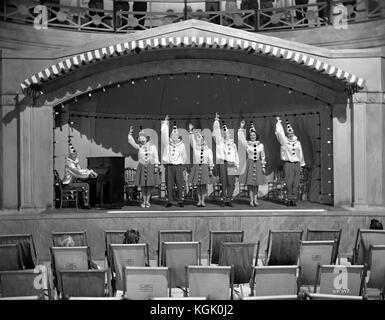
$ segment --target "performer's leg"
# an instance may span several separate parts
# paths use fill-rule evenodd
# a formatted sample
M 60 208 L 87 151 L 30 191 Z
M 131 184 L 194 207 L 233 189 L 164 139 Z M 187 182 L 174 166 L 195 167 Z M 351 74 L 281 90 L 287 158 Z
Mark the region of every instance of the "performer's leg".
M 287 190 L 287 198 L 289 199 L 291 198 L 292 188 L 292 176 L 291 163 L 289 162 L 284 162 L 284 178 Z
M 168 200 L 168 204 L 171 204 L 173 200 L 173 195 L 174 177 L 175 177 L 174 172 L 174 166 L 170 165 L 167 165 L 167 182 L 166 180 L 167 188 Z
M 221 192 L 223 201 L 222 206 L 225 204 L 227 196 L 227 173 L 226 164 L 219 164 L 219 172 L 221 187 Z
M 300 172 L 301 168 L 299 163 L 297 164 L 293 164 L 293 183 L 292 198 L 293 200 L 297 200 L 298 196 L 298 189 L 300 181 Z
M 235 187 L 235 175 L 228 175 L 227 178 L 227 204 L 230 206 L 232 206 L 233 194 Z
M 198 207 L 201 206 L 202 202 L 201 186 L 202 185 L 198 185 L 197 188 L 197 193 L 198 201 L 197 205 Z
M 253 187 L 251 186 L 249 186 L 249 190 L 250 204 L 251 207 L 254 207 L 254 194 Z
M 254 192 L 254 204 L 258 206 L 259 204 L 258 200 L 258 196 L 259 186 L 257 185 L 255 186 L 253 186 Z
M 89 184 L 84 182 L 78 182 L 76 183 L 72 183 L 68 185 L 68 188 L 71 189 L 76 189 L 80 195 L 81 203 L 82 207 L 89 209 Z
M 180 206 L 183 206 L 183 192 L 184 184 L 183 167 L 180 165 L 176 166 L 175 167 L 175 177 L 178 193 L 178 202 Z
M 207 190 L 206 185 L 202 185 L 200 186 L 201 188 L 201 204 L 204 208 L 205 204 L 205 197 Z

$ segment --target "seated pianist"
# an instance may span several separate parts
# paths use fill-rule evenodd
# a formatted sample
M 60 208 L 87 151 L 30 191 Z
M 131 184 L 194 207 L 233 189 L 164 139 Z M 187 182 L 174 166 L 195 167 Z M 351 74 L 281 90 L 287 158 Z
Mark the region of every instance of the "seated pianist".
M 82 169 L 79 165 L 79 160 L 77 157 L 77 153 L 70 141 L 69 144 L 69 152 L 68 156 L 65 161 L 64 176 L 62 183 L 64 188 L 73 189 L 78 190 L 81 196 L 81 201 L 80 206 L 85 209 L 90 209 L 89 200 L 89 184 L 85 180 L 91 178 L 95 178 L 98 176 L 96 172 L 92 170 L 86 169 Z

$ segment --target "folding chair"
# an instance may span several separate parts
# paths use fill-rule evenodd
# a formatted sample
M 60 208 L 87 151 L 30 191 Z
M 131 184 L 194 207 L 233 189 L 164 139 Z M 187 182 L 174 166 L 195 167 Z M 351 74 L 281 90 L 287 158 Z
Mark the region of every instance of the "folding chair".
M 253 266 L 257 266 L 260 244 L 259 240 L 258 243 L 222 243 L 219 258 L 219 266 L 232 266 L 234 275 L 233 282 L 235 284 L 243 284 L 247 283 L 250 284 L 251 293 L 254 291 L 252 277 L 253 279 Z M 255 252 L 255 247 L 257 248 Z M 253 263 L 254 256 L 255 258 Z M 242 293 L 242 286 L 241 291 Z
M 327 294 L 339 295 L 343 295 L 362 296 L 364 289 L 365 284 L 366 270 L 365 266 L 353 265 L 355 266 L 335 265 L 318 265 L 317 271 L 317 275 L 315 280 L 314 289 L 314 293 Z M 317 293 L 318 284 L 319 285 L 319 289 Z
M 254 292 L 251 293 L 257 296 L 286 296 L 288 295 L 293 296 L 293 295 L 297 296 L 298 292 L 298 288 L 297 275 L 299 272 L 299 267 L 290 265 L 291 266 L 258 266 L 254 267 Z
M 138 300 L 146 300 L 151 299 L 155 297 L 168 297 L 169 275 L 169 271 L 167 267 L 124 267 L 124 286 L 125 298 L 129 299 Z
M 221 245 L 224 242 L 228 243 L 231 242 L 243 242 L 244 236 L 244 231 L 209 231 L 209 247 L 208 251 L 209 259 L 209 264 L 218 264 L 219 262 L 219 256 Z
M 51 293 L 49 285 L 47 268 L 44 266 L 40 266 L 34 270 L 33 269 L 13 271 L 0 271 L 0 287 L 1 297 L 15 297 L 34 296 L 38 296 L 40 300 L 46 298 L 51 299 Z
M 380 296 L 384 301 L 385 295 L 385 245 L 372 245 L 369 251 L 368 268 L 371 272 L 368 272 L 368 279 L 366 287 L 372 289 L 378 289 L 380 292 Z
M 170 297 L 171 295 L 171 288 L 178 288 L 182 289 L 186 287 L 185 266 L 190 265 L 200 265 L 201 263 L 200 257 L 201 253 L 201 247 L 200 242 L 163 242 L 162 250 L 165 256 L 165 266 L 170 269 Z
M 264 265 L 296 265 L 298 261 L 298 258 L 300 246 L 300 241 L 302 240 L 303 232 L 302 230 L 282 230 L 278 231 L 269 230 L 269 232 L 267 244 L 267 248 L 265 252 L 265 261 Z
M 110 250 L 112 254 L 112 278 L 115 282 L 115 290 L 123 290 L 123 271 L 124 267 L 129 266 L 144 267 L 149 265 L 149 252 L 147 244 L 110 244 Z
M 232 266 L 190 266 L 186 266 L 186 284 L 189 289 L 189 297 L 205 297 L 209 300 L 229 300 L 232 298 L 233 286 Z
M 362 296 L 358 296 L 340 295 L 322 294 L 309 293 L 307 297 L 311 300 L 364 300 L 364 297 Z
M 300 286 L 313 286 L 317 276 L 317 269 L 319 264 L 324 265 L 332 263 L 332 257 L 335 241 L 302 241 L 301 243 L 299 259 L 299 265 L 301 269 L 301 273 L 299 279 Z
M 51 232 L 51 235 L 53 243 L 53 247 L 59 247 L 61 246 L 60 242 L 63 236 L 66 235 L 71 236 L 74 241 L 76 247 L 81 247 L 85 246 L 88 247 L 88 244 L 86 230 L 82 231 L 62 232 Z
M 106 270 L 62 270 L 60 273 L 60 280 L 62 291 L 62 299 L 67 299 L 70 297 L 102 297 L 106 296 L 105 286 L 106 274 Z
M 307 241 L 327 241 L 327 240 L 331 241 L 335 240 L 335 246 L 333 250 L 333 256 L 332 263 L 335 264 L 337 260 L 342 230 L 343 229 L 307 229 L 306 240 Z
M 385 245 L 385 230 L 358 229 L 355 244 L 353 251 L 352 264 L 365 265 L 363 264 L 368 263 L 370 246 L 373 245 Z
M 162 253 L 162 243 L 165 242 L 189 242 L 193 241 L 193 234 L 192 230 L 162 230 L 158 231 L 158 266 L 164 266 L 164 253 Z
M 242 300 L 250 300 L 254 301 L 256 300 L 260 301 L 265 300 L 297 300 L 299 299 L 298 295 L 294 295 L 294 294 L 292 295 L 285 295 L 267 296 L 252 296 L 242 297 Z
M 19 244 L 21 252 L 22 260 L 23 265 L 25 269 L 33 269 L 38 263 L 38 259 L 36 250 L 35 245 L 32 234 L 16 234 L 12 235 L 0 235 L 0 244 L 12 244 L 16 243 Z
M 1 244 L 0 247 L 0 271 L 22 270 L 23 268 L 21 252 L 19 244 Z
M 85 246 L 80 247 L 52 247 L 50 248 L 52 264 L 52 271 L 54 278 L 54 282 L 59 295 L 61 291 L 61 285 L 59 273 L 64 270 L 89 270 L 91 266 L 91 260 L 89 248 Z

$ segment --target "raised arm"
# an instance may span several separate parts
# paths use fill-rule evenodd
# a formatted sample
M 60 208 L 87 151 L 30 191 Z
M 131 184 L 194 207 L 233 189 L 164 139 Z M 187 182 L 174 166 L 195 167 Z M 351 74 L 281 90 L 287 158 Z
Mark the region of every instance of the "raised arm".
M 197 144 L 196 139 L 196 132 L 194 132 L 194 127 L 190 122 L 189 127 L 189 140 L 191 145 L 193 149 L 194 151 L 195 149 Z
M 282 145 L 286 144 L 285 143 L 285 135 L 283 127 L 281 122 L 282 122 L 279 117 L 276 117 L 277 121 L 275 130 L 275 134 L 277 138 L 279 143 Z
M 261 163 L 262 169 L 264 172 L 264 170 L 266 166 L 266 160 L 264 146 L 265 145 L 261 144 L 261 155 L 260 153 Z
M 239 157 L 237 148 L 235 143 L 234 142 L 235 155 L 235 159 L 234 164 L 236 168 L 237 171 L 239 168 Z
M 152 147 L 154 155 L 153 162 L 155 163 L 152 163 L 156 166 L 159 166 L 160 163 L 158 155 L 157 147 L 154 145 L 150 146 Z
M 128 136 L 128 143 L 136 149 L 138 150 L 139 148 L 139 146 L 135 141 L 132 135 L 133 131 L 133 127 L 131 125 L 130 128 Z
M 222 141 L 221 131 L 220 129 L 219 116 L 217 112 L 216 114 L 213 125 L 213 136 L 217 145 L 221 143 Z
M 168 115 L 167 115 L 161 125 L 161 142 L 164 147 L 168 147 L 169 145 L 169 120 Z
M 245 149 L 247 147 L 246 132 L 245 128 L 244 130 L 245 121 L 243 119 L 240 124 L 240 128 L 238 130 L 238 140 Z
M 186 148 L 184 143 L 182 141 L 182 148 L 181 155 L 183 163 L 184 164 L 186 164 L 187 160 L 187 153 Z

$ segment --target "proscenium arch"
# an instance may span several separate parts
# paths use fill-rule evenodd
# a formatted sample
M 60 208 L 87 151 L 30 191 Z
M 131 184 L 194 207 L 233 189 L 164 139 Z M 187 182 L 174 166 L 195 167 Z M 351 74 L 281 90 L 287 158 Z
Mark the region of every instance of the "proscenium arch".
M 73 80 L 85 78 L 93 73 L 103 73 L 104 69 L 116 69 L 126 65 L 152 61 L 190 59 L 209 59 L 231 61 L 263 66 L 271 70 L 281 70 L 289 74 L 296 74 L 300 77 L 317 83 L 336 92 L 346 89 L 351 93 L 363 87 L 364 80 L 309 55 L 279 47 L 235 38 L 197 37 L 170 37 L 168 38 L 156 38 L 127 42 L 83 53 L 62 61 L 45 69 L 25 80 L 21 85 L 23 91 L 35 96 L 37 92 L 44 93 L 52 92 L 52 83 L 62 83 L 62 86 L 66 86 L 66 81 L 58 81 L 64 79 L 71 80 L 71 76 L 76 75 Z M 82 91 L 93 91 L 99 86 L 114 84 L 109 79 L 109 83 L 100 82 L 97 86 L 91 85 Z M 266 75 L 254 78 L 258 80 L 269 81 Z M 322 99 L 322 93 L 313 93 L 315 97 Z M 206 70 L 197 70 L 193 67 L 189 72 L 201 72 Z M 326 94 L 325 97 L 330 101 L 330 94 Z M 294 87 L 299 83 L 293 83 L 290 87 Z M 279 82 L 270 80 L 270 82 L 279 84 Z M 301 90 L 295 89 L 304 93 L 302 85 Z M 126 81 L 130 79 L 122 79 L 118 81 Z M 163 69 L 160 73 L 164 73 Z

